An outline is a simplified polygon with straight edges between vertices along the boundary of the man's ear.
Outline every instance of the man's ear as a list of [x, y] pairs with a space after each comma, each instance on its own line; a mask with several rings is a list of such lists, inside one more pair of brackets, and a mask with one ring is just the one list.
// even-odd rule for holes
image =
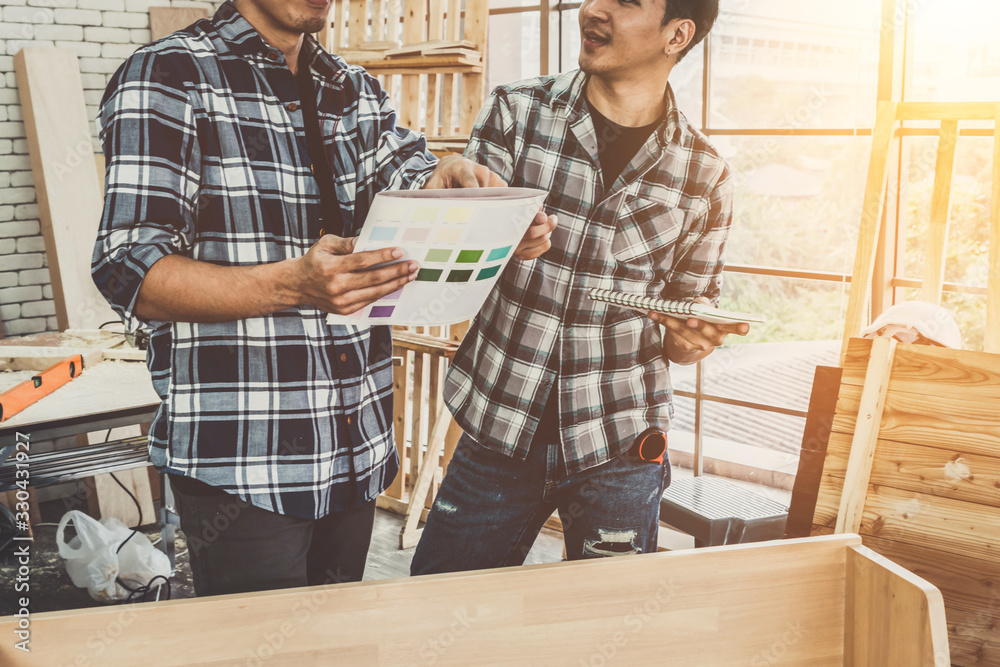
[[685, 50], [695, 37], [696, 29], [695, 23], [690, 19], [673, 19], [663, 28], [668, 39], [667, 43], [664, 49], [666, 55], [676, 55]]

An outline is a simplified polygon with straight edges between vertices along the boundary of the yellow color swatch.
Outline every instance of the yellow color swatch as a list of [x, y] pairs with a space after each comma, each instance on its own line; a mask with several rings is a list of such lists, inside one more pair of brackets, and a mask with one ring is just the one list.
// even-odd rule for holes
[[471, 220], [473, 213], [473, 209], [465, 207], [451, 207], [447, 212], [444, 218], [445, 222], [459, 223], [464, 222], [468, 222]]
[[420, 222], [428, 222], [437, 221], [440, 211], [439, 207], [423, 206], [419, 206], [414, 209], [412, 220]]
[[464, 233], [464, 230], [456, 228], [444, 228], [437, 231], [434, 237], [434, 243], [456, 243], [460, 241]]

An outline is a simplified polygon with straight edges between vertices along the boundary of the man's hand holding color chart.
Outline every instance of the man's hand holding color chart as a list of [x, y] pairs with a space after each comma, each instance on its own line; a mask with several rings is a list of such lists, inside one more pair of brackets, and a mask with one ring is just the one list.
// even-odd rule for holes
[[465, 321], [477, 314], [548, 195], [542, 190], [522, 188], [473, 188], [461, 189], [382, 192], [376, 195], [355, 248], [355, 252], [397, 247], [403, 251], [402, 261], [416, 261], [421, 266], [414, 282], [351, 315], [328, 314], [327, 323], [346, 325], [444, 325]]

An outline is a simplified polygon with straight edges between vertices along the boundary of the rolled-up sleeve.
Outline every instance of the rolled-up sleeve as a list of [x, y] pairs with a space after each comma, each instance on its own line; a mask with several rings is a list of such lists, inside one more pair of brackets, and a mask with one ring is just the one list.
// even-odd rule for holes
[[158, 67], [155, 54], [140, 51], [131, 57], [116, 73], [106, 91], [100, 112], [101, 134], [106, 162], [105, 203], [92, 261], [92, 277], [100, 291], [130, 328], [151, 324], [135, 316], [136, 299], [141, 285], [151, 266], [168, 254], [189, 254], [195, 234], [201, 159], [192, 104], [182, 85], [183, 78]]
[[397, 125], [397, 115], [388, 95], [381, 87], [377, 80], [365, 73], [366, 83], [378, 100], [379, 107], [378, 130], [378, 145], [376, 153], [376, 169], [378, 190], [393, 190], [418, 189], [422, 187], [433, 172], [438, 162], [437, 158], [427, 150], [426, 138], [422, 133]]
[[493, 93], [480, 112], [464, 154], [466, 158], [487, 167], [509, 183], [513, 177], [513, 159], [516, 130], [514, 118], [505, 88], [498, 88]]

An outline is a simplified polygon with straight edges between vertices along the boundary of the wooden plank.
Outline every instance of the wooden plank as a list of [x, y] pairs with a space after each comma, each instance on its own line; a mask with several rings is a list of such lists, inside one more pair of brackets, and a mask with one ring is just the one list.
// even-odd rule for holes
[[958, 135], [958, 120], [942, 121], [939, 141], [929, 224], [928, 228], [922, 293], [921, 298], [925, 301], [937, 304], [941, 302], [945, 266], [952, 184]]
[[403, 363], [393, 367], [393, 419], [395, 444], [399, 461], [399, 472], [385, 491], [386, 495], [400, 500], [404, 498], [407, 466], [407, 452], [405, 439], [406, 431], [406, 424], [405, 413], [409, 398], [410, 353], [405, 350], [400, 350], [394, 346], [393, 355], [403, 359]]
[[[416, 352], [414, 356], [413, 385], [410, 397], [411, 406], [410, 417], [410, 431], [409, 468], [410, 482], [414, 484], [423, 460], [424, 424], [424, 411], [427, 400], [427, 395], [424, 378], [424, 368], [427, 356]], [[410, 497], [412, 501], [412, 492]]]
[[435, 420], [436, 425], [428, 440], [427, 451], [422, 465], [414, 478], [413, 488], [410, 494], [408, 506], [400, 536], [400, 549], [415, 547], [419, 540], [418, 522], [424, 507], [424, 502], [439, 469], [438, 458], [443, 447], [450, 420], [448, 414], [447, 407], [442, 403]]
[[817, 495], [822, 476], [837, 400], [837, 389], [842, 371], [838, 368], [818, 366], [815, 370], [806, 423], [804, 428], [797, 473], [795, 477], [786, 525], [785, 538], [809, 537]]
[[95, 286], [90, 275], [91, 255], [103, 209], [103, 205], [93, 153], [90, 122], [87, 115], [77, 56], [71, 49], [43, 47], [26, 47], [15, 55], [14, 62], [43, 234], [59, 328], [97, 329], [102, 323], [119, 319]]
[[[950, 396], [940, 397], [889, 391], [879, 432], [880, 439], [929, 447], [938, 447], [960, 453], [997, 456], [1000, 451], [1000, 421], [997, 417], [997, 401], [964, 401]], [[840, 392], [833, 430], [838, 436], [838, 443], [853, 434], [861, 391], [858, 387], [844, 386]]]
[[[897, 353], [889, 388], [890, 393], [900, 392], [956, 398], [967, 401], [987, 401], [1000, 399], [1000, 355], [973, 351], [915, 345], [900, 345]], [[862, 339], [851, 340], [844, 365], [843, 383], [858, 386], [862, 385], [871, 341]]]
[[[100, 664], [129, 664], [149, 656], [149, 648], [183, 635], [184, 640], [157, 654], [157, 666], [232, 664], [265, 647], [268, 665], [404, 665], [423, 655], [437, 666], [524, 665], [587, 665], [613, 647], [617, 665], [661, 664], [666, 656], [683, 656], [683, 664], [714, 667], [754, 663], [819, 667], [844, 665], [846, 549], [861, 542], [855, 535], [823, 538], [650, 554], [635, 558], [615, 558], [223, 596], [137, 605], [128, 611], [128, 631], [101, 645]], [[16, 650], [10, 641], [0, 644], [0, 660], [6, 665], [71, 664], [97, 637], [122, 623], [121, 608], [99, 608], [32, 615], [32, 654]], [[17, 620], [9, 616], [0, 623], [0, 631], [10, 636]], [[905, 616], [924, 617], [921, 607], [899, 610]]]
[[843, 336], [845, 353], [850, 338], [858, 335], [866, 323], [866, 310], [874, 267], [875, 247], [881, 223], [884, 206], [884, 193], [887, 181], [889, 152], [891, 147], [896, 120], [896, 103], [888, 101], [879, 101], [874, 131], [856, 253]]
[[[995, 561], [1000, 559], [1000, 511], [993, 507], [886, 487], [872, 486], [867, 495], [859, 533], [891, 540], [904, 544], [924, 546], [948, 553]], [[818, 499], [814, 523], [821, 526], [835, 526], [843, 479], [825, 475]]]
[[439, 111], [440, 99], [437, 93], [440, 89], [439, 83], [443, 75], [437, 74], [429, 74], [427, 78], [427, 95], [425, 135], [429, 138], [440, 134], [439, 121]]
[[994, 102], [953, 102], [949, 103], [925, 102], [902, 102], [897, 105], [896, 116], [897, 120], [928, 121], [969, 120], [994, 120], [998, 114], [998, 104]]
[[203, 8], [189, 7], [149, 7], [151, 41], [156, 41], [172, 33], [183, 29], [204, 18], [209, 18], [209, 11]]
[[871, 355], [861, 399], [857, 427], [853, 436], [849, 459], [839, 507], [836, 528], [837, 533], [856, 533], [860, 525], [878, 435], [897, 343], [894, 339], [878, 338], [873, 342]]
[[444, 31], [444, 21], [445, 15], [444, 0], [428, 0], [428, 41], [435, 41], [439, 40], [444, 41], [446, 38]]
[[447, 19], [448, 19], [447, 32], [447, 39], [452, 40], [460, 40], [462, 37], [461, 12], [461, 0], [448, 0]]
[[348, 35], [346, 48], [350, 50], [359, 49], [360, 45], [366, 41], [366, 31], [368, 22], [367, 11], [367, 0], [350, 0], [348, 7]]
[[942, 595], [936, 588], [891, 561], [864, 547], [853, 547], [848, 550], [845, 634], [845, 665], [861, 667], [874, 666], [934, 667], [948, 664], [949, 657], [947, 628]]
[[[945, 449], [879, 439], [871, 474], [870, 483], [877, 486], [927, 494], [1000, 508], [1000, 451], [995, 451], [993, 457], [959, 452], [953, 449]], [[848, 436], [835, 433], [831, 437], [824, 473], [834, 477], [844, 477], [847, 466], [846, 452], [850, 443]]]
[[988, 289], [987, 306], [987, 322], [985, 330], [985, 339], [984, 350], [989, 353], [1000, 353], [1000, 105], [998, 105], [998, 111], [995, 117], [993, 164], [990, 212]]
[[441, 99], [442, 97], [441, 124], [441, 130], [442, 134], [449, 134], [457, 130], [454, 118], [454, 112], [456, 101], [457, 80], [461, 75], [453, 73], [445, 73], [443, 77]]

